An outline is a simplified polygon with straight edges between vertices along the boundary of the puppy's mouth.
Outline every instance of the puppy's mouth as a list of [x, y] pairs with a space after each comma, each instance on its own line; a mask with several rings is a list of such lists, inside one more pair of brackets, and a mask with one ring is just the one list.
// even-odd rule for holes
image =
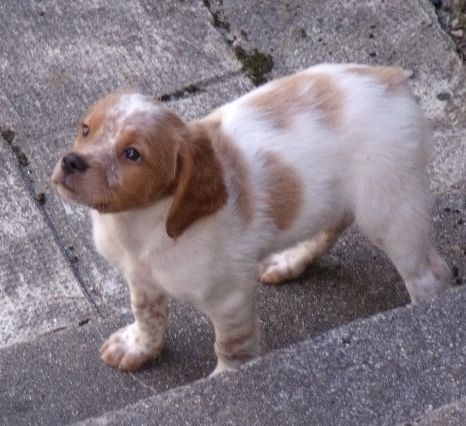
[[109, 202], [88, 200], [81, 193], [74, 188], [72, 181], [73, 177], [64, 173], [58, 167], [53, 173], [50, 179], [52, 183], [56, 188], [58, 192], [62, 197], [66, 199], [86, 206], [101, 212], [106, 212], [111, 210]]
[[76, 190], [71, 187], [70, 182], [67, 182], [67, 176], [58, 168], [60, 167], [56, 167], [51, 177], [51, 181], [55, 187], [56, 187], [59, 192], [63, 191], [66, 194], [70, 194], [77, 195], [77, 194]]

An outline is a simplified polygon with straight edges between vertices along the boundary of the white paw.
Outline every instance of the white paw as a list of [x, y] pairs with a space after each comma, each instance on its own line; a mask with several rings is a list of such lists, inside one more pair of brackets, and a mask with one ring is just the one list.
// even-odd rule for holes
[[262, 262], [259, 266], [259, 278], [262, 283], [269, 284], [279, 284], [292, 278], [295, 276], [291, 265], [286, 255], [280, 254], [274, 254]]
[[101, 358], [107, 365], [126, 371], [133, 371], [141, 367], [156, 358], [163, 348], [162, 339], [151, 340], [138, 329], [137, 325], [134, 323], [120, 329], [109, 337], [100, 348]]
[[297, 277], [303, 273], [307, 267], [317, 260], [331, 245], [335, 238], [331, 233], [323, 231], [311, 240], [302, 242], [282, 252], [273, 254], [266, 258], [259, 266], [259, 277], [262, 282], [266, 284], [279, 284], [283, 282]]

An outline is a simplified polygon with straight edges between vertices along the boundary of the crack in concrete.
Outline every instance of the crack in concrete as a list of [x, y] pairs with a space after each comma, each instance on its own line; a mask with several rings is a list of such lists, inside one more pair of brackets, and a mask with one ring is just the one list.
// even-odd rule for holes
[[[104, 317], [98, 303], [94, 299], [86, 287], [84, 282], [78, 270], [69, 257], [65, 246], [49, 215], [43, 205], [36, 199], [37, 195], [32, 180], [29, 175], [29, 171], [26, 166], [18, 162], [19, 166], [18, 169], [21, 177], [32, 200], [37, 207], [47, 226], [50, 229], [52, 237], [69, 267], [72, 274], [75, 278], [85, 297], [94, 309], [100, 318]], [[12, 141], [8, 142], [4, 137], [3, 130], [1, 139], [4, 140], [12, 154], [17, 158]]]
[[137, 383], [143, 387], [149, 389], [154, 395], [158, 393], [156, 389], [150, 385], [146, 383], [138, 378], [136, 376], [134, 373], [129, 373], [130, 377]]
[[182, 88], [156, 97], [156, 99], [162, 102], [167, 102], [177, 100], [186, 99], [199, 94], [207, 91], [211, 87], [217, 84], [225, 82], [229, 80], [238, 76], [243, 75], [243, 70], [238, 70], [236, 71], [231, 71], [221, 75], [202, 80], [197, 81], [187, 85]]
[[[212, 25], [222, 37], [230, 48], [236, 59], [242, 66], [242, 71], [247, 78], [256, 86], [260, 86], [268, 81], [267, 75], [271, 72], [275, 64], [273, 55], [260, 51], [255, 45], [247, 46], [242, 45], [240, 39], [246, 35], [244, 31], [237, 32], [243, 36], [237, 38], [236, 32], [231, 33], [231, 24], [225, 20], [223, 11], [221, 8], [223, 2], [220, 2], [218, 10], [214, 11], [212, 6], [210, 0], [203, 0], [203, 5], [208, 11], [212, 18]], [[226, 35], [233, 35], [231, 39]]]
[[[441, 14], [442, 6], [442, 2], [437, 2], [434, 0], [430, 0], [435, 15], [437, 19], [437, 22], [442, 33], [444, 33], [453, 43], [456, 48], [455, 51], [461, 61], [464, 63], [466, 62], [466, 56], [463, 50], [466, 50], [466, 41], [462, 41], [461, 44], [459, 39], [454, 37], [448, 27], [447, 22], [442, 18]], [[451, 11], [443, 10], [444, 14], [451, 13]]]

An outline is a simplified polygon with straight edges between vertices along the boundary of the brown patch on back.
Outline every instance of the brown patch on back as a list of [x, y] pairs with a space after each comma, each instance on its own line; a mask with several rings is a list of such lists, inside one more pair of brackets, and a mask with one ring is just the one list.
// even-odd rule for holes
[[[214, 149], [218, 155], [225, 167], [232, 172], [229, 183], [232, 187], [233, 191], [238, 194], [237, 199], [235, 200], [239, 213], [245, 222], [248, 223], [252, 220], [254, 212], [254, 205], [248, 170], [245, 158], [238, 148], [225, 135], [221, 133], [220, 126], [220, 116], [209, 116], [201, 121], [211, 136]], [[232, 196], [231, 192], [229, 195]]]
[[385, 86], [392, 91], [404, 85], [408, 79], [412, 76], [412, 71], [399, 67], [370, 66], [355, 66], [347, 69], [347, 71], [354, 74], [373, 78]]
[[283, 230], [289, 228], [296, 218], [302, 203], [303, 198], [301, 181], [294, 170], [286, 164], [275, 154], [271, 152], [264, 153], [264, 163], [266, 175], [265, 186], [266, 195], [265, 196], [269, 215], [274, 221], [278, 229]]
[[247, 106], [252, 106], [258, 109], [266, 116], [271, 118], [277, 128], [282, 129], [289, 127], [294, 117], [297, 113], [306, 111], [315, 112], [328, 126], [337, 127], [341, 121], [342, 109], [342, 93], [335, 84], [331, 76], [323, 74], [303, 72], [274, 81], [271, 87], [266, 91], [255, 94], [247, 101]]
[[200, 218], [214, 213], [226, 204], [228, 196], [227, 189], [224, 182], [222, 167], [216, 156], [209, 136], [205, 130], [198, 126], [192, 126], [188, 138], [182, 144], [178, 153], [177, 178], [177, 184], [174, 195], [174, 199], [167, 218], [166, 227], [168, 235], [173, 238], [178, 237], [187, 227]]

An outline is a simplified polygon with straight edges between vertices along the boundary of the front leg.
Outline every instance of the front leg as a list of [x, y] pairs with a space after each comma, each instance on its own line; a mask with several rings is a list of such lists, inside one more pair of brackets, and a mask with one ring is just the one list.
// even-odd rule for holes
[[217, 366], [210, 376], [213, 376], [224, 371], [232, 370], [236, 368], [258, 355], [260, 350], [260, 339], [259, 326], [256, 302], [255, 285], [251, 283], [251, 288], [246, 291], [238, 289], [229, 293], [222, 301], [222, 303], [216, 303], [206, 312], [212, 321], [215, 329], [215, 351], [218, 359]]
[[136, 274], [131, 274], [128, 278], [131, 300], [131, 306], [135, 321], [131, 324], [122, 328], [113, 334], [105, 341], [100, 350], [102, 360], [110, 366], [127, 371], [136, 370], [157, 357], [163, 349], [168, 313], [168, 297], [157, 284], [151, 280]]

